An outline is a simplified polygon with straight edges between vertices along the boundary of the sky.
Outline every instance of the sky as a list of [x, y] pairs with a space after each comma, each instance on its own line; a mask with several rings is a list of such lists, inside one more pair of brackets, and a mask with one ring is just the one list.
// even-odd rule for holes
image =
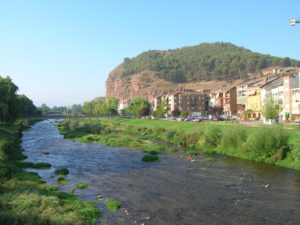
[[300, 23], [293, 27], [289, 26], [289, 18], [294, 17], [300, 19], [300, 1], [262, 0], [241, 1], [225, 0], [204, 1], [200, 0], [106, 0], [43, 0], [0, 0], [0, 77], [10, 76], [15, 84], [19, 87], [19, 94], [25, 94], [38, 106], [44, 103], [50, 106], [69, 106], [91, 100], [98, 96], [105, 96], [105, 82], [109, 73], [127, 57], [134, 57], [143, 52], [152, 49], [164, 50], [196, 45], [205, 42], [230, 42], [238, 46], [242, 46], [253, 51], [280, 57], [288, 57], [300, 60]]

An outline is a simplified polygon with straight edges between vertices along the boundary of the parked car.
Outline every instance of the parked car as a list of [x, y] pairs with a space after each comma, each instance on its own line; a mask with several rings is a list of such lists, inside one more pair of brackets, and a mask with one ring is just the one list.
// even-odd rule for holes
[[192, 118], [185, 118], [187, 119], [183, 120], [187, 122], [192, 120]]
[[185, 118], [181, 117], [180, 117], [175, 120], [179, 121], [184, 121]]
[[201, 118], [197, 118], [192, 120], [194, 122], [202, 122], [204, 120]]

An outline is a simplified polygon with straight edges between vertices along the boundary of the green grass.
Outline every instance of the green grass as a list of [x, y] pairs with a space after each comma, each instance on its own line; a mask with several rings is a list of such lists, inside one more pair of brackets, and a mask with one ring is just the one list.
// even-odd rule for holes
[[58, 176], [56, 180], [58, 184], [68, 184], [71, 182], [66, 180], [65, 181], [65, 177], [61, 175], [59, 176]]
[[198, 153], [193, 151], [188, 151], [190, 152], [186, 152], [186, 155], [190, 156], [194, 156], [198, 155]]
[[77, 183], [76, 186], [81, 189], [88, 188], [89, 188], [89, 185], [87, 184], [81, 183]]
[[62, 175], [66, 175], [70, 172], [69, 171], [67, 168], [63, 168], [61, 169], [55, 170], [55, 174]]
[[272, 163], [278, 165], [295, 169], [300, 169], [300, 130], [284, 129], [282, 125], [268, 126], [261, 126], [251, 127], [229, 122], [216, 122], [188, 123], [160, 120], [154, 120], [132, 119], [114, 118], [112, 124], [108, 123], [108, 119], [86, 119], [75, 122], [71, 125], [64, 121], [59, 128], [61, 132], [65, 137], [88, 143], [102, 143], [111, 146], [122, 146], [145, 151], [176, 151], [175, 148], [166, 147], [167, 145], [153, 140], [161, 140], [182, 147], [186, 147], [194, 150], [193, 152], [215, 153], [237, 157], [261, 162]]
[[120, 207], [121, 209], [122, 203], [116, 200], [111, 199], [107, 199], [105, 200], [107, 208], [107, 209], [112, 212], [116, 212]]
[[56, 187], [46, 185], [36, 173], [23, 171], [23, 168], [31, 167], [44, 168], [47, 164], [36, 164], [18, 161], [23, 159], [22, 151], [20, 147], [20, 129], [23, 127], [19, 124], [16, 124], [8, 126], [4, 124], [0, 124], [0, 174], [0, 224], [7, 224], [24, 225], [22, 224], [39, 225], [43, 224], [52, 225], [64, 224], [73, 225], [95, 224], [96, 220], [102, 215], [93, 203], [80, 200], [73, 194], [62, 192]]

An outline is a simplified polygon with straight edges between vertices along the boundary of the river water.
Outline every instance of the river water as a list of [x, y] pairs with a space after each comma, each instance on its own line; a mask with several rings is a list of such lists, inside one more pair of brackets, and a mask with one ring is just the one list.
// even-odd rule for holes
[[[65, 178], [72, 183], [58, 186], [65, 192], [75, 187], [75, 194], [82, 200], [93, 201], [100, 194], [104, 199], [95, 203], [103, 213], [97, 224], [121, 224], [184, 225], [213, 224], [300, 224], [300, 172], [265, 164], [218, 155], [208, 155], [202, 154], [196, 157], [197, 162], [193, 163], [183, 158], [179, 154], [166, 153], [160, 154], [161, 162], [146, 163], [141, 160], [144, 153], [124, 148], [110, 147], [100, 144], [86, 144], [66, 140], [59, 133], [53, 120], [47, 120], [36, 123], [29, 131], [24, 132], [22, 145], [24, 153], [29, 158], [25, 161], [50, 163], [53, 168], [41, 170], [29, 169], [27, 170], [37, 172], [47, 184], [57, 186], [54, 170], [62, 168], [68, 168], [70, 172]], [[110, 212], [105, 208], [105, 198], [113, 198], [122, 202], [123, 207], [116, 212]], [[89, 183], [90, 188], [80, 190], [76, 188], [76, 182]], [[206, 157], [213, 157], [216, 162], [204, 162]]]

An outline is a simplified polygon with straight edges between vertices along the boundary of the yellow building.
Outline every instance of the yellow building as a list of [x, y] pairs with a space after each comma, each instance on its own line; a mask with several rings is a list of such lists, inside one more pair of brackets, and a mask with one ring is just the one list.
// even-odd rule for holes
[[[253, 111], [250, 116], [250, 118], [257, 118], [255, 117], [261, 118], [261, 112], [262, 108], [261, 101], [261, 94], [260, 89], [252, 88], [248, 89], [247, 90], [247, 110], [251, 110]], [[248, 116], [249, 118], [249, 115]]]

